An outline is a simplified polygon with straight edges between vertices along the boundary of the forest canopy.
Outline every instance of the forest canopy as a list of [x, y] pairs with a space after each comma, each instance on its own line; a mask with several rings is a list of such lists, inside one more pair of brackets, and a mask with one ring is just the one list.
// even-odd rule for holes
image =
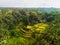
[[60, 11], [52, 11], [48, 12], [50, 11], [47, 12], [33, 9], [23, 9], [25, 8], [21, 9], [15, 8], [17, 9], [13, 8], [3, 8], [1, 9], [0, 10], [0, 45], [60, 45]]

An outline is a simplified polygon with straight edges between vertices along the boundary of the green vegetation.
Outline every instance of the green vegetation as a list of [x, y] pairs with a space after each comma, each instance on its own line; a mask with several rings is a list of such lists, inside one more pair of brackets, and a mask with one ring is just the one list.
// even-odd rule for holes
[[10, 9], [6, 8], [8, 9], [3, 8], [5, 9], [0, 9], [0, 45], [60, 45], [60, 11], [56, 11], [46, 12], [38, 10], [30, 9], [29, 10], [25, 9]]

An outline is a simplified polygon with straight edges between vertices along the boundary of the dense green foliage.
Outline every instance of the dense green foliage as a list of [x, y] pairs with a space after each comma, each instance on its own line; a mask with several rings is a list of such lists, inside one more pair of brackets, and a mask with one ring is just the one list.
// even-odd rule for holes
[[28, 9], [30, 10], [24, 9], [19, 9], [21, 10], [17, 9], [0, 9], [0, 45], [60, 45], [60, 12], [58, 11], [44, 12], [38, 10]]

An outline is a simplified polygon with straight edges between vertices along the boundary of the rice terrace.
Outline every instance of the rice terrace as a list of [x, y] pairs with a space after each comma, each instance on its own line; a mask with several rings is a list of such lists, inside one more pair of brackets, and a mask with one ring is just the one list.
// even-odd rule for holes
[[0, 45], [60, 45], [60, 8], [0, 8]]

